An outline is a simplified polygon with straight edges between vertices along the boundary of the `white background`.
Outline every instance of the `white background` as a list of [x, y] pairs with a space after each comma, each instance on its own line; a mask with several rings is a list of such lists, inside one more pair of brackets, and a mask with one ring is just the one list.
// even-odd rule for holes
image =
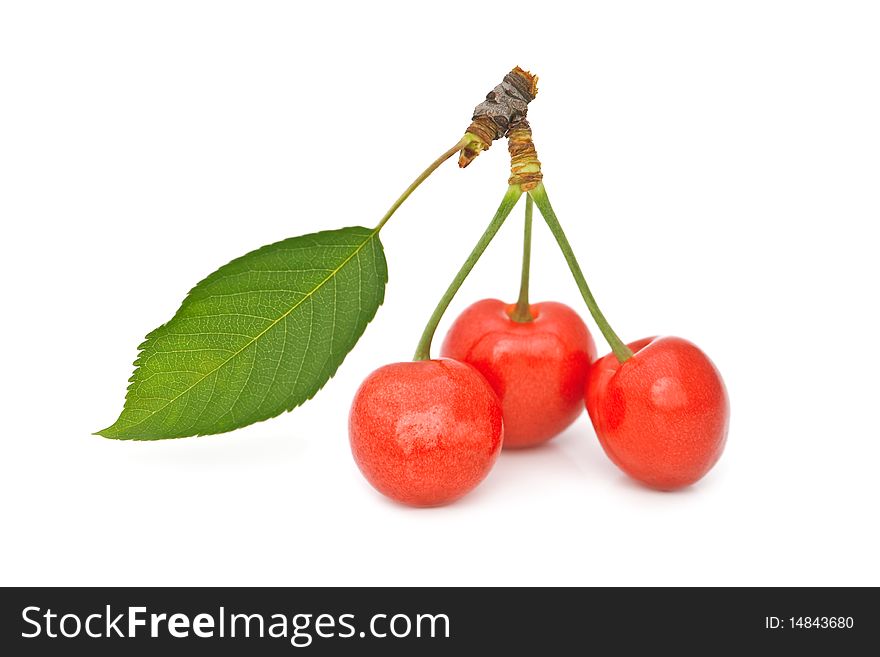
[[[0, 10], [0, 203], [3, 294], [0, 451], [0, 584], [150, 585], [523, 584], [878, 584], [878, 478], [877, 226], [880, 215], [880, 12], [874, 2], [589, 3], [447, 2], [440, 3], [6, 2]], [[348, 406], [358, 383], [375, 367], [410, 357], [432, 307], [498, 205], [509, 175], [506, 148], [499, 142], [464, 172], [449, 164], [419, 190], [382, 232], [391, 274], [384, 306], [340, 371], [312, 403], [276, 419], [221, 436], [150, 443], [116, 442], [89, 435], [115, 420], [141, 336], [170, 317], [190, 285], [235, 256], [288, 236], [351, 224], [372, 225], [419, 170], [460, 137], [477, 102], [517, 63], [540, 75], [540, 92], [529, 113], [551, 197], [602, 307], [624, 339], [671, 333], [695, 340], [715, 361], [729, 385], [733, 416], [726, 455], [702, 483], [679, 494], [659, 494], [630, 483], [606, 460], [585, 417], [545, 449], [503, 455], [485, 483], [456, 505], [417, 511], [390, 503], [369, 488], [350, 458], [346, 426]], [[518, 281], [521, 211], [517, 211], [454, 302], [451, 313], [484, 296], [514, 299]], [[587, 313], [548, 232], [536, 222], [532, 300], [557, 299]]]

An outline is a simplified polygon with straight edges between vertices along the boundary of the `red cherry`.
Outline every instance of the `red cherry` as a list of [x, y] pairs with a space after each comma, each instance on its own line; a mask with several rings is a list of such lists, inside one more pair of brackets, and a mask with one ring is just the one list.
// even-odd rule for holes
[[729, 418], [729, 402], [722, 378], [711, 360], [694, 344], [677, 337], [655, 337], [640, 340], [629, 345], [635, 355], [621, 364], [612, 353], [595, 362], [585, 395], [585, 401], [599, 440], [610, 459], [628, 475], [650, 487], [663, 490], [674, 490], [693, 484], [705, 475], [719, 459], [726, 441]]
[[474, 488], [485, 478], [501, 450], [503, 435], [501, 406], [496, 395], [483, 376], [469, 365], [447, 359], [395, 363], [379, 368], [367, 377], [355, 395], [349, 418], [350, 443], [355, 461], [366, 478], [380, 492], [401, 503], [420, 507], [441, 505], [454, 501]]
[[534, 320], [529, 322], [512, 321], [510, 314], [515, 307], [496, 299], [485, 299], [472, 304], [456, 319], [445, 338], [441, 351], [442, 355], [469, 363], [483, 374], [498, 394], [503, 408], [505, 447], [519, 448], [535, 445], [551, 439], [572, 423], [583, 410], [583, 391], [591, 364], [596, 356], [595, 344], [586, 326], [577, 313], [564, 304], [553, 302], [536, 303], [530, 306]]

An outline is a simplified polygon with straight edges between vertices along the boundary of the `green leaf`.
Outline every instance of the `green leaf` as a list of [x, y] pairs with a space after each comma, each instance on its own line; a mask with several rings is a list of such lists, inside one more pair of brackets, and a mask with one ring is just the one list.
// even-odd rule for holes
[[276, 416], [311, 399], [337, 370], [383, 302], [387, 271], [383, 248], [375, 229], [352, 227], [291, 238], [253, 251], [220, 268], [192, 289], [173, 318], [149, 334], [141, 345], [122, 414], [113, 425], [97, 433], [110, 439], [157, 439], [221, 433]]

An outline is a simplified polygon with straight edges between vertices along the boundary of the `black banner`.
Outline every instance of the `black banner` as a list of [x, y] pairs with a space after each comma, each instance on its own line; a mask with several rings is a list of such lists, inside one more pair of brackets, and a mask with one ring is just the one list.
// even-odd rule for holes
[[873, 589], [807, 588], [773, 589], [652, 588], [588, 589], [511, 588], [507, 589], [343, 588], [191, 588], [8, 588], [2, 590], [0, 650], [6, 655], [61, 654], [77, 649], [91, 655], [139, 654], [192, 655], [194, 649], [219, 654], [277, 655], [302, 653], [318, 655], [360, 654], [443, 655], [466, 648], [489, 648], [514, 654], [557, 654], [613, 648], [625, 654], [649, 646], [682, 654], [705, 654], [718, 647], [824, 651], [833, 654], [876, 643], [879, 607]]

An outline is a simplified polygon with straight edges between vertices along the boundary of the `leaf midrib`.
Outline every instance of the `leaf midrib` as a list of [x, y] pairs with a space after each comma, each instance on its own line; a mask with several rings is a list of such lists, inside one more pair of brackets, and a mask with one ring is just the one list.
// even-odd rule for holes
[[330, 271], [327, 277], [306, 294], [286, 311], [225, 360], [209, 371], [204, 374], [197, 380], [160, 407], [152, 411], [142, 419], [137, 422], [126, 427], [126, 432], [142, 424], [187, 393], [206, 379], [217, 372], [228, 363], [253, 344], [263, 335], [285, 318], [320, 289], [340, 271], [351, 259], [355, 257], [366, 244], [376, 236], [378, 229], [373, 229], [356, 249], [336, 268]]

